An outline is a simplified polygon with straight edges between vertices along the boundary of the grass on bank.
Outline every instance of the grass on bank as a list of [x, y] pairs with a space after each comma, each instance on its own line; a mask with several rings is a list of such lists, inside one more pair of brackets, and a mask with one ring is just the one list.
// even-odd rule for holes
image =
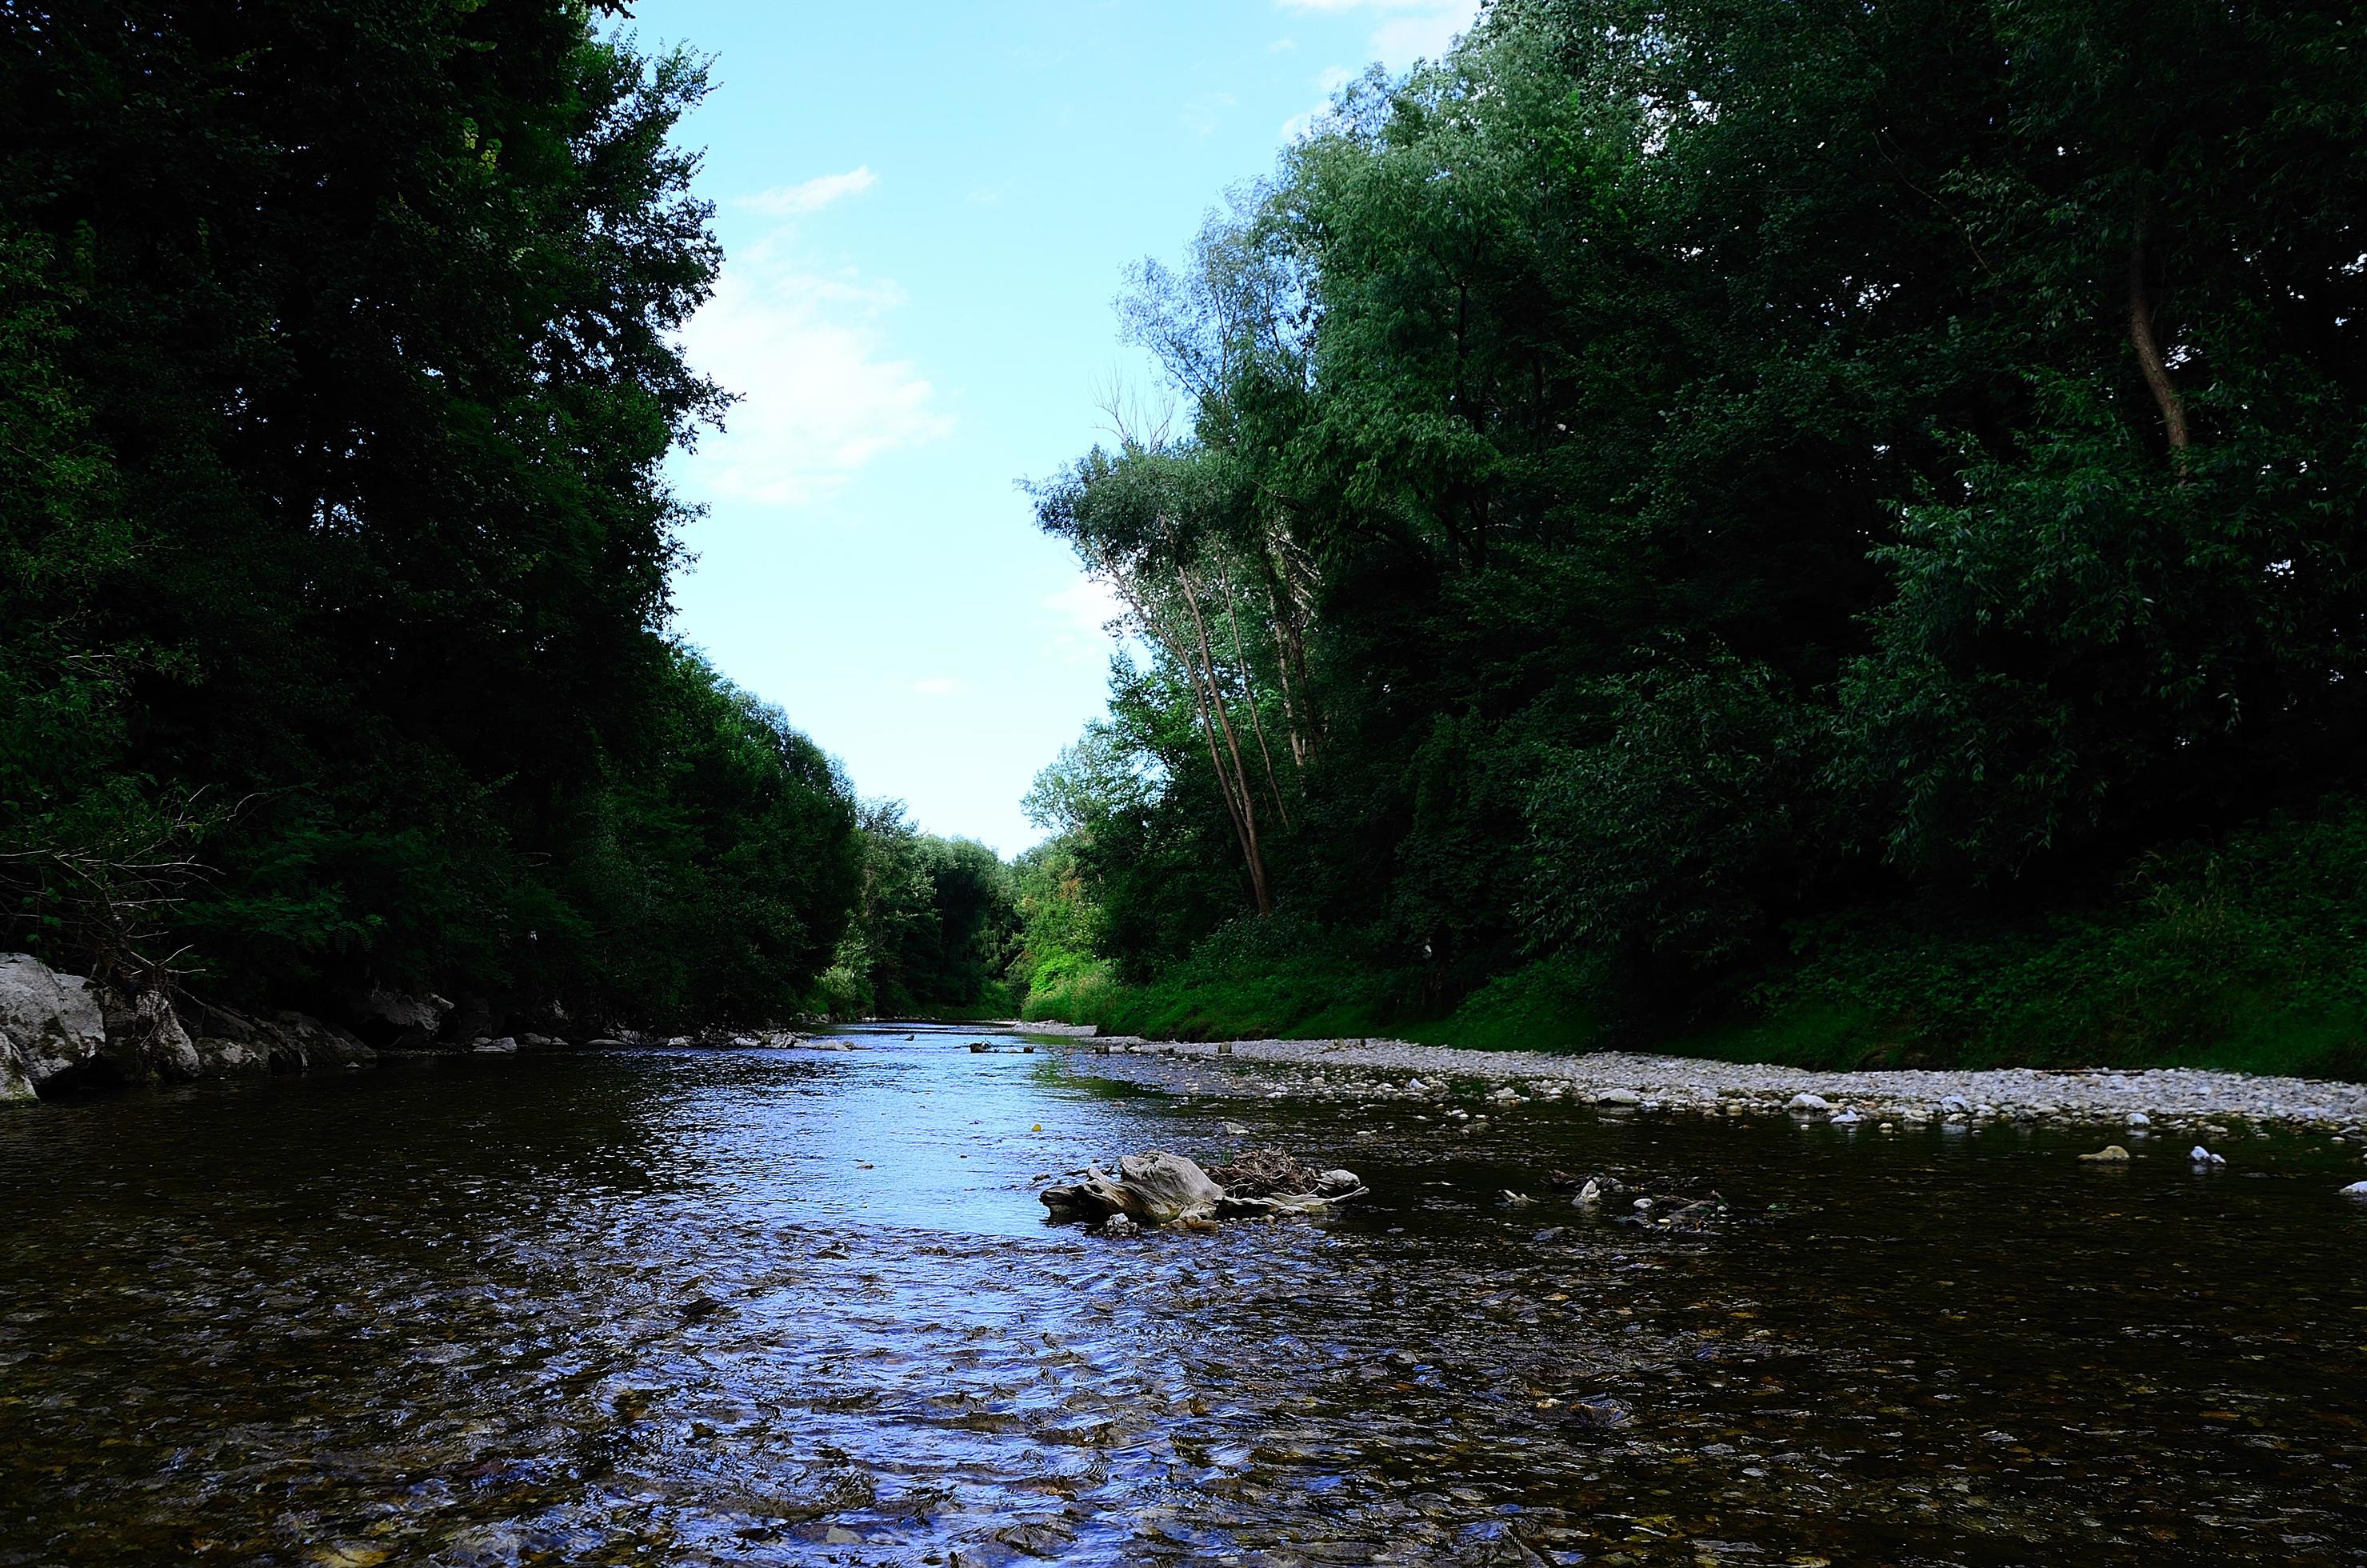
[[991, 980], [985, 984], [977, 999], [967, 1004], [935, 1004], [917, 1005], [874, 1016], [873, 1022], [980, 1023], [1010, 1019], [1018, 1015], [1018, 1002], [1014, 987], [1004, 980]]
[[1657, 1028], [1623, 1014], [1591, 965], [1564, 956], [1501, 975], [1450, 1010], [1423, 1007], [1418, 973], [1358, 968], [1283, 924], [1256, 935], [1228, 927], [1170, 973], [1149, 984], [1121, 984], [1105, 963], [1064, 953], [1037, 967], [1022, 1016], [1101, 1025], [1104, 1031], [1180, 1039], [1387, 1037], [1488, 1050], [1648, 1049], [1716, 1059], [1824, 1068], [2174, 1065], [2367, 1080], [2367, 808], [2352, 804], [2313, 821], [2273, 820], [2216, 844], [2145, 858], [2110, 897], [2090, 906], [1988, 925], [1886, 910], [1795, 932], [1795, 956], [1751, 986], [1727, 1016], [1711, 1024]]

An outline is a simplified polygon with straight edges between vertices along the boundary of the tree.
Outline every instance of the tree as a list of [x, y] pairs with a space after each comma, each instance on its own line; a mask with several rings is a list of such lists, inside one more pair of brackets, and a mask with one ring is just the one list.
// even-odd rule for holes
[[[13, 891], [11, 934], [71, 964], [177, 975], [215, 993], [326, 1008], [373, 984], [478, 994], [522, 1009], [619, 1010], [644, 1020], [776, 1006], [809, 984], [843, 917], [852, 824], [843, 785], [811, 749], [666, 638], [667, 581], [689, 513], [665, 488], [663, 460], [723, 413], [725, 395], [682, 360], [675, 331], [711, 287], [719, 256], [673, 128], [706, 89], [703, 62], [685, 51], [645, 57], [610, 26], [615, 6], [135, 2], [108, 7], [14, 6], [0, 14], [0, 502], [1, 880]], [[146, 901], [135, 922], [91, 917], [83, 867], [174, 869], [98, 902]]]
[[[1146, 264], [1121, 313], [1191, 406], [1189, 435], [1094, 452], [1040, 494], [1042, 522], [1126, 595], [1152, 665], [1116, 672], [1110, 739], [1131, 750], [1148, 793], [1076, 842], [1106, 954], [1132, 975], [1154, 971], [1239, 916], [1287, 907], [1412, 971], [1438, 1006], [1535, 956], [1574, 953], [1662, 1016], [1724, 1006], [1788, 959], [1796, 933], [1841, 912], [1907, 906], [2001, 917], [2082, 898], [2146, 849], [2356, 788], [2361, 761], [2360, 468], [2366, 85], [2344, 7], [2313, 0], [2247, 7], [2090, 0], [1991, 5], [1499, 0], [1444, 62], [1353, 84], [1269, 180], [1211, 219], [1179, 270]], [[1229, 897], [1201, 906], [1156, 883], [1227, 830], [1244, 870]], [[1267, 600], [1236, 645], [1208, 607]], [[1261, 751], [1250, 713], [1293, 742]]]

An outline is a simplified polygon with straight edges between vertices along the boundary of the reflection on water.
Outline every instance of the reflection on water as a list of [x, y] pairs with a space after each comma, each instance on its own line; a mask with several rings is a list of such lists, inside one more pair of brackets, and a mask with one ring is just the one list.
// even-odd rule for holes
[[[2078, 1165], [2065, 1142], [2012, 1131], [1854, 1140], [1835, 1129], [1608, 1119], [1542, 1107], [1461, 1137], [1411, 1111], [1099, 1094], [1043, 1054], [971, 1054], [959, 1030], [866, 1031], [863, 1052], [651, 1053], [440, 1062], [26, 1110], [0, 1118], [0, 1562], [1687, 1563], [2367, 1563], [2367, 1208], [2336, 1200], [2341, 1150], [2254, 1142], [2231, 1173], [2198, 1177], [2167, 1147], [2118, 1170]], [[1111, 1241], [1047, 1225], [1032, 1195], [1041, 1176], [1139, 1146], [1199, 1154], [1269, 1141], [1355, 1165], [1376, 1195], [1353, 1219]], [[1669, 1236], [1585, 1220], [1561, 1199], [1502, 1208], [1500, 1188], [1540, 1192], [1548, 1168], [1711, 1181], [1738, 1213], [1712, 1234]]]

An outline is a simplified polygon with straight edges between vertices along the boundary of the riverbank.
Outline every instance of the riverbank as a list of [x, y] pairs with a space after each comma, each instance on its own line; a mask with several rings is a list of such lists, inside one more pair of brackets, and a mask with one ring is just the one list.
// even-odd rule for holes
[[1552, 1103], [1594, 1106], [1619, 1114], [1699, 1116], [1790, 1115], [1879, 1129], [2064, 1121], [2225, 1138], [2248, 1128], [2291, 1127], [2342, 1138], [2367, 1151], [2367, 1084], [2177, 1068], [2127, 1071], [2031, 1069], [1828, 1071], [1627, 1052], [1557, 1054], [1476, 1051], [1374, 1038], [1307, 1040], [1259, 1040], [1207, 1044], [1161, 1042], [1137, 1036], [1097, 1036], [1090, 1027], [1033, 1022], [1013, 1027], [1067, 1041], [1092, 1073], [1194, 1095], [1325, 1099], [1349, 1104], [1433, 1103], [1451, 1116], [1478, 1086], [1491, 1108]]
[[1183, 958], [1127, 979], [1111, 958], [1052, 951], [1035, 969], [1023, 1003], [1027, 1015], [1163, 1040], [1391, 1038], [1437, 1045], [1575, 1054], [1614, 1049], [1814, 1069], [2188, 1068], [2318, 1079], [2367, 1080], [2367, 915], [2356, 893], [2367, 873], [2367, 807], [2265, 824], [2211, 845], [2139, 858], [2104, 886], [2066, 891], [2045, 906], [1978, 912], [1940, 903], [1868, 906], [1786, 927], [1781, 949], [1678, 985], [1642, 986], [1599, 952], [1569, 949], [1482, 977], [1407, 965], [1389, 947], [1288, 915], [1228, 924]]

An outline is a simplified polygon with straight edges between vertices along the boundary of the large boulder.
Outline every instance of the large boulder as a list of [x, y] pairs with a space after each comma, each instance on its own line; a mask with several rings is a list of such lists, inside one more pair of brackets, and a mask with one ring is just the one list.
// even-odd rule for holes
[[188, 1082], [199, 1076], [202, 1070], [201, 1057], [164, 990], [152, 987], [132, 997], [112, 990], [102, 990], [98, 995], [108, 1039], [104, 1058], [108, 1076], [123, 1084]]
[[352, 1002], [350, 1009], [357, 1034], [368, 1043], [385, 1049], [412, 1050], [426, 1049], [436, 1041], [455, 1005], [434, 994], [409, 994], [376, 988]]
[[350, 1032], [302, 1013], [280, 1010], [257, 1023], [271, 1040], [270, 1060], [274, 1070], [282, 1071], [334, 1066], [363, 1065], [376, 1062], [377, 1051]]
[[275, 1070], [298, 1070], [301, 1060], [274, 1062], [272, 1034], [255, 1019], [229, 1006], [191, 1000], [183, 1010], [207, 1076], [224, 1076]]
[[247, 1041], [213, 1036], [199, 1036], [193, 1040], [200, 1063], [200, 1076], [223, 1077], [265, 1073], [271, 1069], [267, 1053]]
[[63, 1084], [90, 1072], [108, 1046], [106, 1021], [97, 995], [84, 977], [60, 974], [27, 953], [0, 953], [0, 1100], [29, 1099], [40, 1089]]
[[191, 1004], [188, 1011], [197, 1034], [199, 1056], [209, 1071], [225, 1074], [266, 1070], [277, 1073], [300, 1072], [312, 1067], [365, 1064], [376, 1061], [377, 1051], [350, 1032], [299, 1012], [248, 1014], [217, 1004]]
[[378, 1054], [354, 1034], [306, 1015], [286, 1011], [255, 1017], [219, 1006], [187, 1000], [178, 1008], [161, 987], [131, 996], [92, 985], [83, 977], [58, 973], [28, 954], [0, 954], [0, 1101], [27, 1099], [81, 1083], [184, 1082], [202, 1077], [372, 1062]]
[[268, 1046], [259, 1039], [254, 1021], [231, 1009], [186, 997], [179, 1006], [180, 1016], [192, 1040], [204, 1077], [231, 1076], [269, 1071]]

